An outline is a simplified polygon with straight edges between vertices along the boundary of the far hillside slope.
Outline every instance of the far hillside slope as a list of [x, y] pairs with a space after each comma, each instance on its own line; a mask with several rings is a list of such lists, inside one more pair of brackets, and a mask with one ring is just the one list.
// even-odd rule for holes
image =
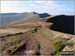
[[12, 24], [20, 24], [24, 23], [29, 22], [39, 21], [43, 19], [44, 18], [42, 18], [37, 14], [33, 15], [32, 15], [26, 18], [21, 19], [23, 20], [13, 21]]
[[[30, 16], [35, 17], [33, 15], [37, 15], [41, 18], [44, 18], [50, 16], [49, 14], [45, 13], [40, 14], [35, 12], [25, 12], [23, 13], [0, 13], [1, 17], [1, 21], [0, 24], [2, 25], [7, 24], [11, 22], [16, 21], [23, 19], [25, 19], [26, 17], [26, 19], [30, 17]], [[35, 18], [35, 19], [36, 19], [37, 18]]]
[[1, 16], [1, 24], [8, 24], [6, 23], [10, 22], [22, 19], [29, 16], [33, 14], [34, 13], [29, 13], [25, 12], [23, 13], [4, 13], [0, 14]]

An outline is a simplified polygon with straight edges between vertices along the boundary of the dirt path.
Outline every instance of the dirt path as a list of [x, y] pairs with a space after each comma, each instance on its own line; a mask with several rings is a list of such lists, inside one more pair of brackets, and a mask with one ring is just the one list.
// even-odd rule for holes
[[51, 48], [50, 43], [47, 39], [46, 41], [39, 33], [34, 36], [35, 40], [39, 42], [40, 46], [40, 53], [41, 55], [45, 55], [48, 54], [49, 55], [52, 51], [52, 46]]
[[37, 46], [36, 43], [37, 40], [40, 45], [40, 50], [39, 51], [40, 55], [50, 55], [50, 54], [52, 51], [53, 50], [51, 46], [49, 41], [44, 39], [38, 32], [37, 34], [36, 34], [32, 37], [27, 37], [26, 42], [26, 44], [17, 50], [14, 54], [15, 56], [18, 55], [27, 55], [31, 56], [31, 55], [36, 53]]
[[26, 44], [25, 44], [14, 53], [14, 56], [21, 55], [27, 55], [28, 56], [29, 55], [30, 56], [36, 53], [36, 42], [33, 38], [29, 37], [27, 37], [26, 42]]

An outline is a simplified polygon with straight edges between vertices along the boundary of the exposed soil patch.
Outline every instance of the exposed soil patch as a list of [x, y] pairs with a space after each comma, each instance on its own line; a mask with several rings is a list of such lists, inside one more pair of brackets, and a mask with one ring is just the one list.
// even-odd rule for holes
[[26, 38], [26, 43], [15, 52], [14, 53], [13, 55], [16, 55], [14, 56], [19, 55], [32, 55], [36, 53], [36, 42], [33, 38], [29, 37]]

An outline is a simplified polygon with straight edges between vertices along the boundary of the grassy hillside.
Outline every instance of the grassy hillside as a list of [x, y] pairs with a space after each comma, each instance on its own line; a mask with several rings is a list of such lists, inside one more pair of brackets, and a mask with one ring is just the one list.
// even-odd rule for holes
[[[8, 23], [9, 24], [11, 22], [21, 20], [23, 19], [27, 21], [35, 20], [36, 19], [37, 20], [40, 18], [44, 18], [50, 16], [49, 14], [45, 13], [40, 14], [35, 12], [29, 12], [31, 13], [27, 12], [23, 12], [25, 13], [0, 13], [1, 17], [1, 20], [0, 24], [4, 25]], [[30, 18], [31, 16], [31, 20]], [[35, 19], [34, 19], [34, 18], [35, 18]]]
[[[7, 27], [1, 28], [6, 30], [8, 29], [11, 30], [10, 33], [8, 35], [6, 32], [0, 35], [1, 37], [1, 43], [3, 44], [0, 44], [1, 45], [0, 47], [2, 52], [0, 53], [3, 55], [37, 55], [35, 56], [39, 55], [43, 55], [41, 54], [46, 55], [56, 55], [58, 56], [58, 52], [61, 51], [75, 51], [75, 46], [74, 48], [75, 42], [75, 36], [73, 34], [69, 34], [56, 30], [58, 31], [51, 29], [52, 25], [56, 24], [55, 23], [59, 26], [59, 24], [63, 26], [64, 28], [62, 21], [66, 23], [63, 23], [66, 25], [67, 22], [71, 22], [70, 21], [66, 21], [62, 20], [63, 18], [64, 17], [66, 19], [65, 17], [67, 16], [65, 16], [61, 17], [62, 16], [51, 16], [47, 18], [45, 18], [41, 20], [36, 20], [35, 19], [36, 18], [40, 19], [38, 18], [40, 17], [36, 15], [36, 17], [35, 17], [31, 17], [27, 18], [27, 22], [25, 19], [17, 22], [18, 21], [11, 23], [12, 24], [5, 26]], [[17, 29], [17, 32], [11, 33], [12, 31], [16, 31]], [[16, 30], [12, 30], [10, 29], [14, 29]], [[35, 20], [32, 20], [29, 19], [33, 19]], [[19, 31], [20, 29], [21, 31], [21, 32]], [[23, 31], [26, 30], [28, 31]], [[68, 18], [70, 18], [69, 16]], [[60, 24], [61, 22], [62, 24]], [[54, 21], [51, 21], [52, 20]]]
[[38, 21], [42, 20], [42, 19], [39, 15], [35, 14], [37, 15], [32, 15], [28, 17], [21, 20], [15, 21], [11, 23], [14, 24], [12, 23], [17, 24], [21, 24], [26, 22], [30, 22], [35, 21], [33, 22]]
[[4, 13], [0, 14], [1, 16], [1, 24], [5, 24], [10, 22], [15, 21], [22, 19], [26, 17], [30, 17], [28, 16], [33, 15], [33, 13], [29, 13], [25, 12], [26, 13]]

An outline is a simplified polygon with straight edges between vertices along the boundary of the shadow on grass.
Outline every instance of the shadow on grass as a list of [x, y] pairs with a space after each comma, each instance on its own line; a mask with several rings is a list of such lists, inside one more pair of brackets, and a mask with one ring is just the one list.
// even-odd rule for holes
[[74, 35], [74, 16], [70, 16], [61, 15], [57, 16], [51, 18], [46, 21], [47, 22], [52, 22], [53, 24], [50, 28], [50, 29], [61, 32], [70, 34]]

